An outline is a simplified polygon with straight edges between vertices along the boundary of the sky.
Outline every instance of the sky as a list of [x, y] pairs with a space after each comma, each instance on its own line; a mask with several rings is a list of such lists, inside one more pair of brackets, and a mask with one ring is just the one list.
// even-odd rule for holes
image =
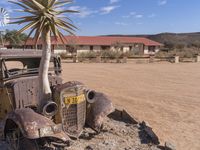
[[[68, 15], [73, 21], [75, 25], [80, 29], [75, 34], [79, 35], [91, 36], [96, 35], [121, 34], [127, 34], [131, 35], [138, 34], [155, 34], [163, 32], [173, 32], [177, 33], [186, 32], [200, 32], [200, 0], [75, 0], [73, 4], [67, 5], [68, 9], [72, 9], [80, 11], [80, 13], [75, 15]], [[19, 9], [11, 4], [10, 4], [5, 0], [0, 0], [0, 6], [6, 9], [9, 13], [10, 17], [15, 17], [21, 15], [21, 14], [15, 12], [15, 9]], [[6, 28], [13, 29], [18, 29], [23, 26], [15, 25], [8, 25], [4, 27], [0, 27], [0, 30], [5, 30]]]

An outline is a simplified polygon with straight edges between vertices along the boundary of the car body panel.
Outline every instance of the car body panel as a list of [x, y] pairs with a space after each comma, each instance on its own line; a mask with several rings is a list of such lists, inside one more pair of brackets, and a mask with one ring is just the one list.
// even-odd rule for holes
[[[62, 131], [62, 128], [61, 128], [55, 124], [52, 120], [48, 118], [33, 111], [32, 109], [28, 108], [24, 108], [20, 109], [16, 109], [16, 110], [9, 113], [6, 120], [11, 120], [15, 122], [18, 126], [24, 137], [28, 138], [29, 139], [36, 139], [46, 137], [53, 137], [61, 139], [64, 141], [65, 141], [69, 140], [68, 136]], [[50, 131], [49, 129], [50, 126]], [[41, 132], [42, 130], [42, 134]]]

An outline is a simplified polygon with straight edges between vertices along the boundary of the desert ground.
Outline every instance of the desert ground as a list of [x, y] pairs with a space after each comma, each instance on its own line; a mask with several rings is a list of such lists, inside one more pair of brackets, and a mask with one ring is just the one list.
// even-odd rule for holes
[[125, 64], [107, 64], [101, 63], [97, 64], [93, 63], [75, 63], [77, 64], [63, 62], [63, 75], [64, 81], [70, 81], [77, 80], [82, 82], [92, 89], [106, 93], [113, 102], [116, 107], [123, 108], [129, 111], [130, 113], [141, 121], [144, 120], [149, 123], [160, 138], [162, 143], [168, 141], [175, 144], [178, 150], [200, 150], [200, 63], [182, 63], [178, 64], [164, 63], [140, 64], [129, 63]]

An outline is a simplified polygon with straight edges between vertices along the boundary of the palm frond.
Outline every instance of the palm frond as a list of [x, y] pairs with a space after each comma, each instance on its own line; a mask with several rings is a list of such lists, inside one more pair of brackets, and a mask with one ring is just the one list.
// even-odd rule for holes
[[13, 0], [11, 1], [7, 1], [9, 2], [17, 5], [25, 9], [30, 9], [30, 7], [28, 7], [22, 3], [17, 2]]
[[18, 34], [24, 32], [24, 31], [32, 28], [39, 22], [32, 22], [30, 23], [25, 26], [20, 30], [17, 32]]
[[48, 6], [48, 8], [50, 8], [55, 4], [57, 0], [51, 0]]
[[[42, 5], [42, 2], [38, 2], [37, 0], [31, 0], [35, 5], [38, 8], [39, 11], [44, 11], [45, 10], [45, 7]], [[43, 1], [46, 1], [46, 0]], [[48, 1], [48, 0], [47, 0]]]
[[64, 10], [60, 11], [57, 11], [57, 15], [59, 15], [65, 13], [80, 13], [78, 11], [72, 10]]
[[24, 12], [28, 13], [31, 15], [24, 16], [17, 18], [13, 18], [13, 20], [10, 24], [21, 24], [26, 23], [26, 24], [22, 29], [18, 31], [20, 33], [25, 31], [26, 30], [30, 30], [29, 37], [35, 32], [34, 37], [36, 43], [39, 39], [42, 33], [46, 31], [44, 29], [48, 28], [53, 36], [57, 39], [58, 38], [60, 38], [64, 43], [64, 36], [60, 30], [64, 30], [70, 34], [74, 35], [74, 32], [78, 29], [73, 25], [72, 20], [65, 16], [65, 14], [72, 13], [78, 13], [78, 11], [72, 10], [62, 10], [62, 6], [74, 2], [71, 0], [19, 0], [17, 1], [11, 0], [8, 2], [10, 2], [17, 5], [22, 8], [21, 11]]
[[59, 1], [55, 2], [54, 6], [59, 6], [65, 4], [65, 5], [69, 4], [73, 2], [73, 0], [57, 0]]

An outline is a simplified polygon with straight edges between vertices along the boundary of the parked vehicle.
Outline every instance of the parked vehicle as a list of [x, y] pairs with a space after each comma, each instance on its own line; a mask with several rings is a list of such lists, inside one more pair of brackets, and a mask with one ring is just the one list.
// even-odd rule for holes
[[[61, 73], [62, 73], [61, 60], [58, 55], [52, 55], [49, 70], [49, 80], [52, 92], [52, 97], [41, 102], [39, 98], [38, 77], [39, 66], [42, 53], [39, 51], [27, 51], [17, 50], [15, 51], [8, 50], [4, 51], [0, 51], [0, 130], [0, 136], [8, 142], [12, 148], [21, 150], [26, 149], [32, 150], [41, 149], [49, 147], [54, 149], [58, 148], [60, 149], [68, 145], [69, 140], [72, 138], [78, 138], [81, 134], [85, 125], [90, 127], [97, 132], [100, 132], [103, 122], [103, 118], [113, 111], [112, 102], [103, 94], [89, 89], [83, 84], [77, 81], [73, 81], [65, 83], [62, 82]], [[38, 109], [42, 107], [42, 110]]]

